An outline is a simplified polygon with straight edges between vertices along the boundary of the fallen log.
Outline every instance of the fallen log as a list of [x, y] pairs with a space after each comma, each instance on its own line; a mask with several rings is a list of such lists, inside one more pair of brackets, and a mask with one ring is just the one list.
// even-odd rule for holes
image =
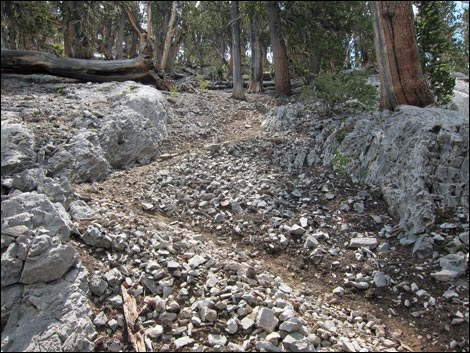
[[47, 74], [76, 79], [87, 82], [134, 81], [149, 84], [154, 84], [158, 89], [167, 90], [171, 87], [172, 83], [160, 77], [154, 69], [153, 61], [147, 56], [141, 55], [133, 59], [127, 60], [114, 60], [110, 61], [67, 58], [60, 58], [51, 54], [35, 51], [29, 51], [11, 50], [1, 49], [1, 71], [5, 72], [21, 74]]

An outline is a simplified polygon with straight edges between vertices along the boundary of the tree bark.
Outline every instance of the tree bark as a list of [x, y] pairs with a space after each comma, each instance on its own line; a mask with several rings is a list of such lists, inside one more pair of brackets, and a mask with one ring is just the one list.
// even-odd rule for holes
[[177, 2], [173, 0], [172, 6], [171, 15], [166, 35], [162, 57], [160, 68], [163, 72], [164, 74], [166, 67], [171, 45], [171, 41], [173, 36], [174, 31], [173, 26], [175, 21], [176, 15]]
[[290, 81], [287, 52], [286, 47], [281, 32], [281, 25], [279, 11], [279, 7], [277, 1], [267, 1], [266, 4], [268, 12], [269, 22], [269, 28], [273, 52], [273, 56], [275, 77], [275, 96], [290, 96], [292, 93]]
[[123, 48], [124, 32], [125, 18], [124, 13], [121, 13], [119, 18], [118, 27], [118, 31], [116, 41], [116, 59], [123, 59]]
[[93, 55], [89, 39], [86, 36], [83, 29], [83, 17], [85, 10], [83, 1], [63, 1], [64, 25], [64, 49], [65, 55], [74, 58], [90, 59]]
[[124, 9], [133, 28], [136, 34], [137, 33], [138, 34], [140, 43], [139, 53], [145, 55], [152, 55], [152, 46], [148, 36], [148, 33], [144, 30], [142, 28], [138, 22], [135, 18], [131, 8], [127, 5]]
[[54, 55], [35, 51], [23, 51], [5, 50], [1, 49], [1, 68], [2, 72], [6, 72], [24, 74], [47, 74], [93, 82], [125, 81], [130, 80], [145, 83], [154, 83], [158, 89], [165, 90], [169, 90], [171, 83], [160, 78], [153, 68], [152, 60], [148, 57], [141, 55], [134, 59], [128, 60], [117, 60], [111, 61], [78, 59], [66, 58], [58, 58]]
[[263, 58], [262, 55], [260, 42], [259, 37], [259, 23], [258, 16], [254, 13], [250, 18], [250, 26], [251, 48], [251, 68], [250, 77], [249, 92], [254, 93], [258, 93], [263, 91], [263, 69], [262, 62]]
[[394, 110], [397, 105], [404, 104], [422, 107], [428, 106], [434, 102], [432, 92], [428, 86], [420, 65], [411, 1], [372, 1], [370, 4], [375, 37], [377, 59], [380, 73], [381, 85], [381, 102], [380, 109]]
[[233, 89], [232, 98], [242, 100], [246, 99], [245, 98], [243, 87], [243, 81], [241, 69], [241, 59], [240, 36], [240, 29], [239, 12], [238, 1], [231, 1], [231, 11], [232, 33], [232, 46], [233, 68]]
[[171, 55], [169, 55], [169, 58], [167, 66], [170, 68], [171, 72], [173, 72], [173, 67], [182, 44], [189, 30], [188, 26], [184, 24], [183, 25], [183, 26], [179, 32], [177, 34], [173, 44], [172, 44], [171, 50]]

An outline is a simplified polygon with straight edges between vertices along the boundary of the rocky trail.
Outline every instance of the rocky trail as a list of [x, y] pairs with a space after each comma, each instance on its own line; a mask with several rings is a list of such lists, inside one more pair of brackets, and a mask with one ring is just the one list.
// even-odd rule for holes
[[[437, 214], [432, 231], [433, 246], [407, 246], [406, 238], [400, 237], [403, 227], [398, 218], [390, 216], [381, 188], [369, 186], [349, 176], [340, 158], [333, 157], [332, 167], [320, 163], [328, 152], [326, 143], [332, 133], [350, 133], [348, 121], [325, 117], [313, 108], [289, 129], [271, 128], [269, 112], [297, 106], [300, 96], [282, 104], [268, 95], [249, 94], [246, 101], [232, 100], [228, 91], [164, 94], [171, 115], [166, 123], [167, 136], [159, 146], [159, 154], [147, 164], [114, 171], [100, 180], [88, 182], [86, 169], [70, 163], [84, 177], [71, 184], [70, 214], [73, 221], [69, 244], [79, 253], [79, 263], [88, 271], [89, 299], [95, 332], [90, 334], [95, 351], [284, 351], [469, 351], [468, 232], [468, 208], [459, 207]], [[36, 123], [48, 135], [55, 134], [60, 142], [42, 144], [53, 149], [73, 141], [77, 121], [60, 124], [45, 120]], [[55, 102], [46, 108], [58, 117], [57, 109], [67, 109], [67, 98], [83, 97], [81, 91], [66, 86], [65, 96], [56, 93], [64, 83], [47, 86]], [[11, 95], [2, 88], [2, 124], [5, 107], [21, 106], [22, 98], [32, 94], [44, 103], [48, 98], [35, 87], [26, 92], [13, 89]], [[4, 298], [4, 283], [4, 236], [11, 228], [2, 225], [2, 349], [16, 347], [4, 339]], [[79, 116], [93, 115], [87, 126], [92, 128], [102, 101], [80, 108]], [[2, 220], [14, 217], [3, 210], [4, 188], [14, 190], [15, 180], [4, 180], [2, 171]], [[451, 280], [438, 280], [449, 267], [458, 272]], [[26, 117], [34, 121], [35, 110], [26, 107]], [[63, 175], [70, 175], [55, 167]]]

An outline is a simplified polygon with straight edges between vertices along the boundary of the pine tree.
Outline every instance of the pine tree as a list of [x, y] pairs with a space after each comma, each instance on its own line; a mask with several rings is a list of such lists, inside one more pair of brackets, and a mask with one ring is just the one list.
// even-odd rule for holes
[[455, 79], [452, 74], [452, 59], [451, 55], [453, 50], [452, 35], [453, 30], [445, 20], [446, 16], [443, 1], [417, 1], [418, 13], [416, 18], [417, 34], [423, 71], [429, 78], [431, 86], [436, 100], [438, 104], [445, 104], [450, 103], [455, 85]]

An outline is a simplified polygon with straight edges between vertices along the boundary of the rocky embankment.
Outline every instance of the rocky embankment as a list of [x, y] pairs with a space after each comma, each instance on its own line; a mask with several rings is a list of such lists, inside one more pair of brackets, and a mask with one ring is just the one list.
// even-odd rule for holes
[[369, 115], [352, 114], [344, 119], [326, 118], [319, 114], [315, 102], [292, 102], [278, 108], [268, 96], [250, 95], [247, 102], [234, 102], [226, 92], [203, 92], [163, 95], [152, 88], [133, 83], [79, 84], [43, 76], [2, 79], [2, 351], [63, 350], [130, 351], [385, 351], [468, 350], [468, 117], [452, 111], [401, 107], [397, 112]]

